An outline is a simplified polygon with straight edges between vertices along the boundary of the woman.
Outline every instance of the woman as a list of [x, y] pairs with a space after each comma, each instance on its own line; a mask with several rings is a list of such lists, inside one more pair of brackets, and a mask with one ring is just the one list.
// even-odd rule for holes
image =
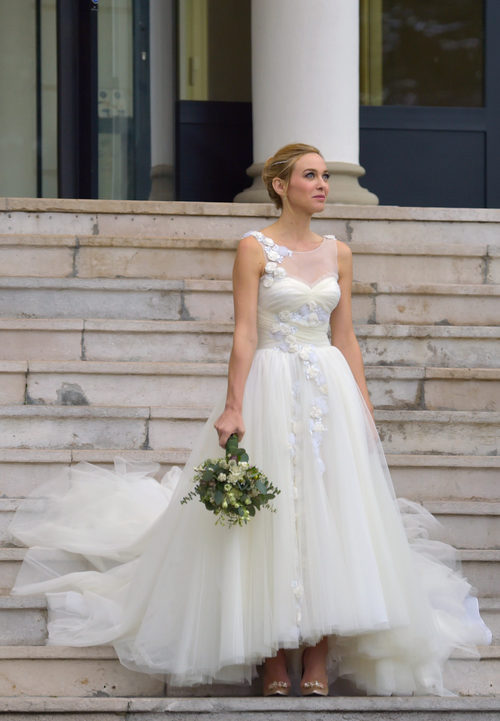
[[[311, 216], [324, 209], [329, 190], [328, 173], [324, 160], [317, 149], [311, 146], [298, 144], [282, 148], [265, 165], [263, 177], [270, 196], [281, 211], [280, 219], [259, 233], [249, 235], [240, 242], [233, 273], [235, 318], [233, 347], [229, 367], [227, 400], [224, 411], [215, 424], [223, 448], [232, 433], [237, 433], [240, 441], [244, 434], [242, 408], [245, 383], [258, 342], [257, 323], [258, 292], [261, 278], [265, 277], [266, 261], [264, 238], [273, 240], [276, 245], [297, 254], [318, 250], [324, 255], [321, 246], [327, 242], [325, 263], [330, 263], [330, 272], [326, 277], [332, 301], [337, 302], [337, 287], [340, 291], [340, 298], [330, 317], [332, 345], [339, 349], [348, 362], [368, 409], [373, 412], [367, 389], [360, 350], [353, 330], [351, 310], [352, 260], [350, 248], [338, 241], [328, 242], [310, 229]], [[326, 668], [327, 642], [325, 637], [304, 654], [303, 693], [326, 694], [328, 689]], [[273, 692], [287, 694], [291, 686], [286, 669], [285, 657], [282, 649], [275, 658], [266, 660], [263, 682], [264, 694]], [[338, 285], [334, 275], [336, 265], [338, 269]], [[317, 268], [323, 276], [324, 265]]]
[[[443, 693], [442, 666], [455, 646], [470, 650], [489, 639], [466, 580], [442, 562], [450, 547], [428, 541], [425, 530], [430, 515], [408, 502], [400, 515], [374, 423], [359, 350], [351, 322], [352, 259], [348, 247], [331, 236], [320, 237], [310, 230], [310, 216], [324, 208], [328, 190], [328, 175], [323, 157], [315, 147], [298, 144], [283, 147], [265, 165], [263, 176], [273, 201], [283, 210], [279, 219], [262, 231], [252, 231], [240, 242], [234, 268], [235, 328], [226, 399], [215, 408], [199, 438], [175, 490], [172, 477], [167, 496], [143, 473], [127, 474], [123, 467], [112, 473], [84, 465], [72, 470], [68, 489], [53, 488], [39, 522], [19, 516], [12, 535], [24, 544], [48, 547], [29, 550], [14, 590], [18, 593], [48, 593], [50, 643], [72, 645], [112, 643], [125, 666], [149, 673], [164, 673], [172, 685], [251, 681], [258, 665], [264, 661], [263, 693], [287, 695], [291, 689], [284, 649], [303, 649], [301, 693], [326, 695], [333, 674], [350, 677], [361, 689], [374, 694]], [[252, 460], [281, 491], [275, 502], [277, 513], [259, 512], [247, 526], [228, 529], [217, 526], [200, 503], [179, 505], [191, 484], [194, 465], [218, 453], [214, 424], [222, 447], [233, 432], [242, 437]]]

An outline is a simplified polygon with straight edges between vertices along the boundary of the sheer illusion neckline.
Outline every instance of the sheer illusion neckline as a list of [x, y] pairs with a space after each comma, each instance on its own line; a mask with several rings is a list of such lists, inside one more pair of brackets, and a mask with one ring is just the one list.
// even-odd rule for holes
[[285, 249], [291, 253], [296, 254], [311, 253], [323, 247], [325, 240], [325, 236], [323, 236], [320, 244], [315, 247], [308, 250], [294, 250], [285, 245], [277, 243], [274, 239], [269, 237], [262, 233], [262, 236], [273, 242], [277, 247]]

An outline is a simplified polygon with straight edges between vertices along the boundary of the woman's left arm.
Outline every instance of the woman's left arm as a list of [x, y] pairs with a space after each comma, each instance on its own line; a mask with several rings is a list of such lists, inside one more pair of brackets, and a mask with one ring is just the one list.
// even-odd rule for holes
[[332, 344], [340, 350], [346, 359], [370, 412], [373, 417], [373, 406], [370, 400], [366, 382], [362, 357], [359, 345], [353, 329], [351, 296], [353, 275], [352, 266], [352, 253], [350, 249], [345, 243], [337, 241], [338, 270], [339, 274], [339, 284], [341, 291], [341, 297], [339, 303], [332, 313], [330, 319]]

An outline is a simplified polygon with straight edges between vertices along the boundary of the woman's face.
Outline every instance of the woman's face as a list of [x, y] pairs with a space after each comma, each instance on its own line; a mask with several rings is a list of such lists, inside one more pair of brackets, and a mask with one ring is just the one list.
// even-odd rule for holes
[[309, 153], [300, 157], [294, 165], [285, 193], [286, 200], [290, 206], [312, 214], [323, 210], [329, 190], [328, 180], [329, 176], [324, 159], [316, 153]]

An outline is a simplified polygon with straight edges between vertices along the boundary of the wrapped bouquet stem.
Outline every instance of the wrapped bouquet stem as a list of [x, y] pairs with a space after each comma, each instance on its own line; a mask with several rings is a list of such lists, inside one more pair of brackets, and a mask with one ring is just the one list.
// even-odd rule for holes
[[247, 454], [244, 448], [239, 448], [237, 435], [233, 434], [226, 443], [226, 458], [208, 459], [194, 469], [195, 473], [193, 480], [195, 487], [181, 500], [182, 504], [197, 498], [211, 511], [216, 515], [216, 524], [230, 526], [246, 524], [261, 508], [276, 511], [271, 502], [280, 492], [257, 467], [251, 465]]

